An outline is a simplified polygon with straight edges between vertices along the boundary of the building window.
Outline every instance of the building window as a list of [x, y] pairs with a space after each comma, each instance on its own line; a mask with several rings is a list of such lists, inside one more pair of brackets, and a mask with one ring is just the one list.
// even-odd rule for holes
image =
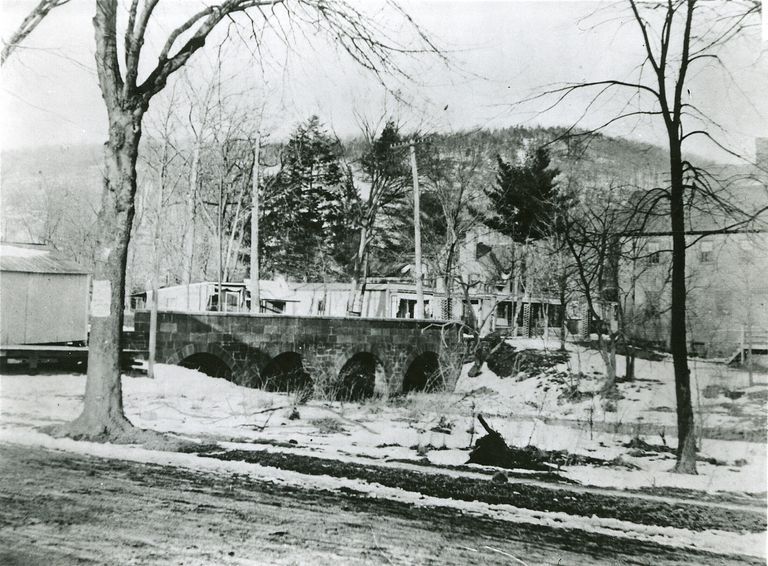
[[282, 314], [285, 312], [286, 302], [277, 300], [267, 300], [265, 305], [262, 307], [266, 312], [276, 314]]
[[237, 312], [240, 302], [240, 298], [238, 292], [233, 292], [227, 291], [225, 294], [225, 310], [228, 312]]
[[660, 264], [660, 257], [659, 246], [658, 242], [648, 242], [648, 264]]
[[415, 310], [416, 300], [406, 299], [399, 299], [398, 308], [396, 315], [396, 318], [414, 318], [414, 314]]
[[513, 303], [510, 301], [505, 301], [497, 304], [496, 309], [496, 320], [497, 326], [502, 326], [506, 327], [512, 325], [512, 322], [514, 307]]
[[702, 241], [700, 244], [700, 250], [699, 257], [700, 263], [709, 263], [713, 261], [713, 243], [709, 241]]

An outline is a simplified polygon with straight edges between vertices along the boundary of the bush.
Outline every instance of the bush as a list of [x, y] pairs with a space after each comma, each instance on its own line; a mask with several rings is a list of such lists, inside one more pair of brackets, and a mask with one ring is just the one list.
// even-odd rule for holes
[[514, 347], [504, 342], [491, 352], [487, 359], [487, 365], [494, 373], [503, 378], [523, 372], [530, 376], [568, 361], [569, 353], [558, 351], [553, 352], [534, 350], [530, 349], [517, 351]]
[[487, 367], [498, 376], [503, 378], [508, 377], [515, 372], [515, 366], [517, 355], [515, 348], [506, 343], [502, 343], [487, 357]]
[[345, 428], [339, 420], [331, 417], [323, 417], [310, 421], [311, 425], [315, 426], [320, 434], [330, 434], [344, 432]]

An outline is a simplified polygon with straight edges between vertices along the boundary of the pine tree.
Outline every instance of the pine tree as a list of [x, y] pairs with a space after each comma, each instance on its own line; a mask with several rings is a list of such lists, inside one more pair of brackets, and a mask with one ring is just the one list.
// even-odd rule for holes
[[319, 280], [325, 275], [341, 276], [346, 271], [354, 228], [352, 211], [357, 205], [357, 196], [350, 182], [348, 172], [341, 164], [342, 148], [340, 142], [325, 132], [317, 116], [312, 116], [305, 124], [299, 125], [291, 136], [283, 151], [281, 169], [274, 177], [268, 180], [264, 189], [262, 229], [265, 237], [261, 241], [265, 272], [279, 273], [300, 279]]
[[550, 169], [550, 161], [549, 152], [543, 148], [537, 148], [528, 154], [524, 163], [520, 165], [509, 164], [497, 155], [498, 171], [496, 184], [485, 192], [490, 201], [492, 215], [485, 221], [489, 226], [521, 243], [532, 240], [539, 240], [545, 238], [551, 229], [552, 219], [556, 217], [557, 186], [555, 179], [559, 174], [559, 170], [555, 168]]

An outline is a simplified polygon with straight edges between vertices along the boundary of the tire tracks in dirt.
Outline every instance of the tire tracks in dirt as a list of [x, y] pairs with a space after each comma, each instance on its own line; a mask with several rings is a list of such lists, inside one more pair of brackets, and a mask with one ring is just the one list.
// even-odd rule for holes
[[511, 523], [440, 507], [422, 507], [402, 502], [356, 494], [275, 484], [238, 473], [228, 474], [25, 447], [0, 445], [0, 561], [4, 564], [165, 564], [169, 563], [200, 564], [354, 564], [377, 563], [408, 564], [508, 564], [513, 556], [529, 564], [732, 564], [762, 564], [760, 559], [712, 553], [688, 548], [679, 549], [647, 541], [622, 539], [573, 529]]

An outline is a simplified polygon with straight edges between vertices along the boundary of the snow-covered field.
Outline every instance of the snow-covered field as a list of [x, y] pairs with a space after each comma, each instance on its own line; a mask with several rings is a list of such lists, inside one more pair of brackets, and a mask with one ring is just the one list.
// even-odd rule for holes
[[[762, 492], [766, 490], [766, 443], [703, 438], [700, 442], [702, 456], [717, 459], [717, 465], [700, 461], [698, 477], [670, 473], [675, 458], [669, 452], [635, 458], [624, 445], [638, 433], [649, 444], [674, 446], [674, 392], [671, 362], [638, 360], [636, 370], [639, 381], [619, 384], [624, 398], [615, 402], [615, 410], [606, 411], [599, 395], [572, 402], [559, 398], [564, 384], [549, 382], [546, 377], [501, 379], [486, 368], [480, 376], [468, 378], [465, 370], [454, 393], [416, 393], [394, 401], [374, 400], [362, 404], [314, 401], [297, 407], [298, 415], [294, 414], [294, 396], [246, 388], [181, 367], [159, 365], [156, 380], [143, 377], [123, 377], [124, 402], [127, 415], [137, 426], [178, 434], [202, 442], [224, 442], [230, 447], [296, 451], [311, 451], [313, 455], [368, 461], [417, 460], [426, 458], [437, 465], [466, 463], [473, 440], [485, 433], [474, 418], [480, 412], [511, 446], [533, 445], [545, 450], [560, 450], [610, 460], [618, 458], [640, 468], [569, 466], [563, 474], [585, 484], [623, 488], [648, 486], [689, 488], [709, 491]], [[85, 376], [69, 375], [0, 375], [0, 425], [4, 431], [20, 430], [75, 418], [81, 409]], [[696, 394], [697, 422], [708, 427], [749, 427], [765, 417], [766, 385], [748, 387], [739, 399], [731, 399], [720, 394], [708, 399]], [[692, 372], [698, 391], [715, 383], [733, 389], [744, 382], [745, 374], [716, 364], [692, 363]], [[596, 352], [573, 347], [570, 367], [587, 375], [578, 386], [582, 391], [599, 390], [601, 362]], [[517, 348], [542, 347], [541, 340], [516, 341]]]
[[[435, 466], [429, 473], [488, 479], [471, 468], [452, 469], [442, 466], [466, 463], [472, 443], [484, 433], [475, 416], [482, 413], [510, 445], [557, 450], [635, 465], [634, 470], [624, 466], [567, 466], [560, 474], [581, 484], [572, 489], [666, 487], [686, 488], [708, 492], [759, 493], [766, 491], [766, 443], [703, 438], [700, 442], [702, 456], [716, 459], [716, 463], [698, 462], [699, 476], [672, 474], [673, 455], [665, 452], [633, 456], [624, 444], [638, 434], [649, 444], [674, 446], [674, 393], [671, 363], [637, 360], [637, 381], [619, 384], [621, 397], [610, 411], [599, 394], [601, 360], [595, 352], [573, 347], [571, 362], [542, 375], [524, 379], [500, 378], [487, 369], [474, 379], [466, 376], [467, 366], [453, 393], [418, 393], [395, 399], [350, 403], [312, 401], [297, 406], [294, 395], [253, 390], [182, 367], [159, 365], [156, 378], [123, 376], [123, 396], [127, 416], [137, 426], [175, 434], [201, 444], [216, 443], [227, 449], [280, 451], [358, 463], [426, 471], [425, 461]], [[638, 525], [619, 520], [530, 511], [510, 506], [429, 497], [358, 480], [308, 475], [241, 462], [223, 462], [190, 455], [50, 438], [39, 427], [73, 419], [80, 413], [85, 385], [84, 375], [0, 375], [0, 442], [64, 450], [84, 454], [227, 473], [247, 473], [256, 478], [309, 488], [347, 489], [414, 504], [447, 506], [508, 521], [584, 529], [613, 536], [714, 551], [764, 557], [765, 533], [692, 532], [682, 528]], [[763, 384], [745, 388], [745, 375], [716, 364], [692, 364], [697, 393], [712, 385], [707, 396], [696, 394], [697, 420], [711, 431], [721, 427], [732, 431], [764, 421], [767, 387]], [[575, 401], [562, 398], [562, 392], [571, 385], [553, 374], [567, 369], [584, 373], [576, 388], [583, 393]], [[542, 348], [540, 341], [516, 341], [517, 348]], [[636, 494], [632, 497], [654, 498], [660, 495]]]

